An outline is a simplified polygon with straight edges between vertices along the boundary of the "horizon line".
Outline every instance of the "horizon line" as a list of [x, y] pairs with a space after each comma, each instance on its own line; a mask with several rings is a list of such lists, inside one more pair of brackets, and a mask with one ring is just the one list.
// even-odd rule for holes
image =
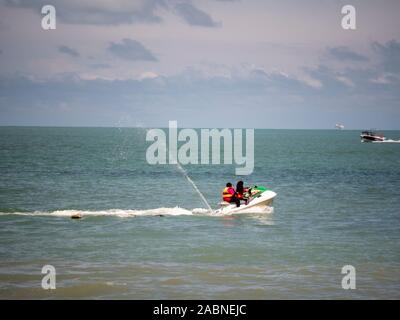
[[[257, 127], [196, 127], [179, 127], [178, 125], [178, 129], [239, 129], [270, 130], [323, 130], [346, 131], [373, 130], [376, 131], [388, 130], [391, 131], [400, 131], [400, 128], [396, 129], [390, 128], [383, 129], [377, 128], [350, 128], [346, 129], [328, 128], [279, 128]], [[76, 125], [78, 126], [72, 125], [0, 125], [1, 128], [8, 128], [12, 127], [17, 128], [111, 128], [142, 129], [156, 129], [154, 128], [163, 129], [169, 129], [169, 127], [143, 126], [106, 126], [96, 126], [88, 125], [84, 126]]]

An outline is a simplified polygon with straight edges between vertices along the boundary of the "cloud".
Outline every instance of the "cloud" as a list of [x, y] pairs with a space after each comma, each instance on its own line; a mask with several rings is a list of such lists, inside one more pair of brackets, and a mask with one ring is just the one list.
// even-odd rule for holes
[[[163, 21], [162, 17], [159, 14], [161, 9], [171, 11], [180, 16], [190, 25], [196, 26], [215, 27], [221, 25], [211, 18], [209, 14], [197, 8], [189, 2], [181, 2], [177, 4], [175, 0], [125, 0], [103, 1], [84, 0], [78, 1], [53, 0], [51, 3], [57, 9], [57, 17], [65, 23], [74, 24], [103, 25], [114, 25], [140, 23], [159, 23]], [[42, 6], [49, 4], [47, 0], [0, 0], [0, 2], [12, 7], [27, 8], [31, 9], [39, 13]]]
[[[204, 75], [193, 67], [177, 75], [166, 77], [151, 71], [144, 72], [139, 79], [116, 80], [95, 78], [85, 79], [73, 74], [67, 74], [54, 79], [36, 81], [25, 77], [17, 76], [12, 78], [0, 77], [0, 104], [1, 124], [60, 125], [116, 125], [121, 114], [131, 114], [137, 120], [152, 126], [165, 126], [169, 119], [177, 119], [181, 125], [199, 127], [293, 127], [332, 127], [331, 113], [339, 113], [355, 126], [364, 127], [366, 118], [376, 120], [379, 127], [387, 127], [398, 128], [400, 87], [400, 80], [382, 81], [375, 80], [379, 74], [377, 70], [360, 68], [348, 69], [339, 72], [324, 66], [317, 68], [308, 70], [308, 74], [316, 81], [320, 82], [321, 86], [310, 85], [305, 81], [294, 76], [280, 72], [270, 72], [260, 69], [249, 70], [246, 74], [232, 72], [230, 77]], [[68, 114], [56, 108], [62, 102], [71, 109]], [[251, 110], [245, 119], [236, 115]], [[376, 105], [379, 105], [379, 119], [376, 119]]]
[[189, 3], [179, 3], [175, 5], [175, 9], [178, 15], [182, 17], [189, 25], [197, 26], [210, 27], [215, 27], [220, 26], [220, 23], [215, 22], [210, 15]]
[[71, 48], [64, 45], [62, 45], [58, 47], [58, 51], [61, 53], [74, 57], [78, 57], [81, 55], [76, 50]]
[[103, 63], [93, 63], [95, 64], [91, 64], [90, 67], [94, 69], [106, 69], [111, 68], [111, 65]]
[[134, 61], [158, 61], [149, 50], [144, 47], [141, 43], [135, 40], [124, 38], [121, 43], [117, 43], [111, 42], [108, 48], [110, 52], [122, 59]]
[[342, 46], [338, 46], [340, 47], [327, 48], [328, 54], [338, 60], [344, 61], [356, 61], [354, 62], [362, 61], [366, 61], [370, 60], [366, 57], [353, 51], [351, 51], [348, 47]]
[[[86, 0], [76, 1], [52, 0], [50, 4], [54, 6], [57, 11], [57, 18], [66, 23], [77, 24], [112, 25], [139, 23], [157, 23], [162, 21], [161, 17], [155, 13], [160, 8], [166, 8], [166, 2], [169, 0], [131, 0], [98, 1]], [[40, 8], [50, 3], [46, 0], [0, 0], [0, 2], [12, 7], [29, 8], [40, 14]]]
[[150, 71], [146, 71], [148, 72], [144, 72], [140, 75], [140, 79], [153, 79], [158, 77], [159, 75], [157, 73]]
[[374, 42], [372, 45], [373, 49], [380, 55], [383, 69], [388, 72], [393, 73], [400, 73], [400, 41], [392, 40], [383, 45], [378, 42]]

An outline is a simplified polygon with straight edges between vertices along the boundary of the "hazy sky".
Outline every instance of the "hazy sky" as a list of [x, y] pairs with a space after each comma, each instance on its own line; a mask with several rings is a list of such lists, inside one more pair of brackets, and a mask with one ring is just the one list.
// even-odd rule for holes
[[[0, 125], [111, 126], [135, 126], [166, 127], [169, 120], [177, 120], [180, 127], [332, 128], [338, 121], [349, 128], [400, 129], [400, 0], [369, 1], [307, 0], [268, 1], [264, 0], [92, 0], [0, 0]], [[44, 31], [41, 27], [41, 7], [47, 4], [55, 5], [57, 15], [57, 29]], [[341, 7], [350, 3], [356, 8], [357, 30], [344, 30], [341, 26]]]

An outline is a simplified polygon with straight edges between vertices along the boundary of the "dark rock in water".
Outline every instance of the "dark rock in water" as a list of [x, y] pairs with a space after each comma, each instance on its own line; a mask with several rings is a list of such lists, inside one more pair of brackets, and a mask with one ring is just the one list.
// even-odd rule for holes
[[71, 214], [71, 219], [81, 219], [82, 217], [82, 215], [80, 214], [73, 214], [72, 216]]
[[165, 216], [161, 214], [160, 214], [156, 216], [163, 217]]

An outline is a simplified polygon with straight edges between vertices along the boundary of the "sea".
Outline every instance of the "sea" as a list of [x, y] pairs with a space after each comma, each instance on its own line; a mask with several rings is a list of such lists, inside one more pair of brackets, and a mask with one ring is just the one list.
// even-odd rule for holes
[[[235, 176], [236, 165], [182, 165], [182, 170], [175, 164], [151, 165], [146, 161], [146, 151], [151, 143], [146, 140], [146, 128], [0, 127], [0, 299], [400, 299], [400, 142], [400, 131], [384, 131], [392, 143], [361, 143], [359, 130], [284, 130], [256, 129], [254, 140], [254, 171], [248, 176]], [[259, 185], [265, 186], [278, 193], [270, 210], [265, 213], [219, 216], [210, 212], [189, 178], [212, 208], [217, 210], [225, 183], [243, 180], [246, 186]], [[54, 267], [55, 290], [41, 286], [47, 274], [43, 268], [48, 265]], [[74, 215], [79, 215], [82, 219], [70, 219]]]

